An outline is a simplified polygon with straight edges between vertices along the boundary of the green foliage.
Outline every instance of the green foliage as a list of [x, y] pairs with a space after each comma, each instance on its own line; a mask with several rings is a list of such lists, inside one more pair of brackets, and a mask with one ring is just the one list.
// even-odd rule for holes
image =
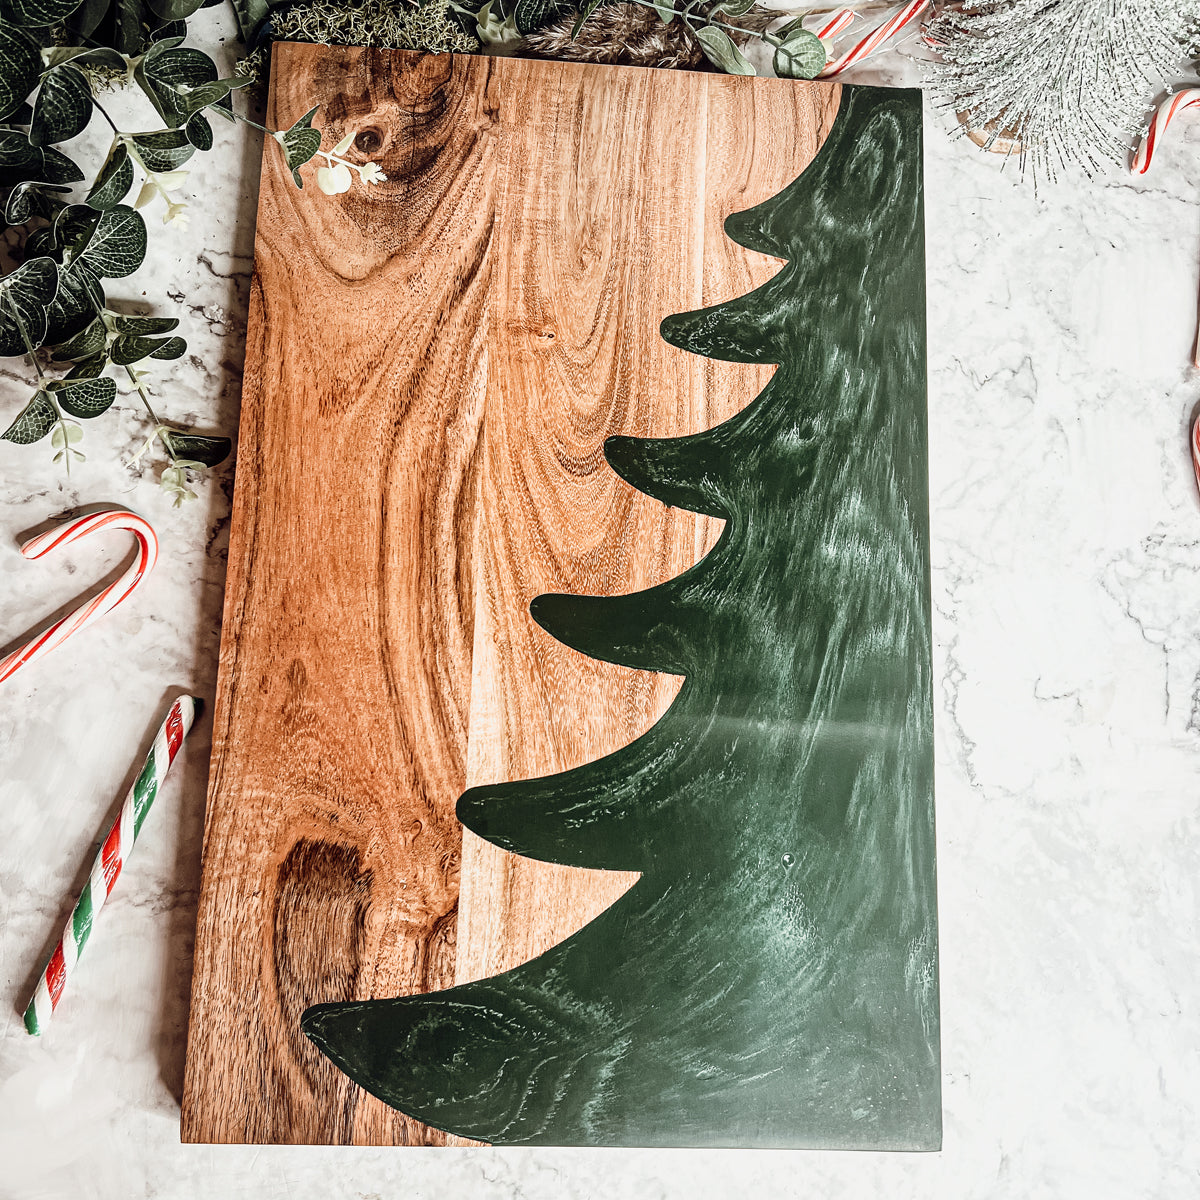
[[47, 311], [57, 294], [59, 270], [57, 262], [48, 257], [41, 257], [26, 262], [0, 283], [0, 355], [11, 356], [25, 353], [41, 345], [47, 333]]
[[559, 18], [574, 9], [575, 5], [571, 0], [518, 0], [514, 9], [515, 24], [519, 32], [524, 35], [542, 28], [551, 21]]
[[30, 131], [28, 137], [31, 145], [39, 147], [71, 139], [86, 127], [92, 112], [92, 96], [88, 82], [78, 69], [70, 65], [58, 65], [45, 72], [34, 103]]
[[740, 51], [729, 35], [722, 29], [712, 25], [702, 27], [696, 30], [696, 36], [706, 57], [717, 66], [728, 73], [733, 74], [754, 76], [756, 72], [753, 66]]
[[43, 28], [55, 25], [67, 18], [79, 6], [80, 0], [6, 0], [1, 11], [4, 22], [24, 28]]
[[773, 67], [777, 75], [784, 78], [814, 79], [826, 65], [827, 57], [825, 46], [815, 34], [802, 29], [798, 29], [788, 35], [776, 49], [773, 59]]
[[144, 168], [150, 172], [165, 172], [181, 167], [195, 151], [184, 130], [169, 129], [153, 133], [133, 135], [130, 140], [133, 149]]
[[33, 444], [48, 434], [58, 420], [58, 411], [45, 392], [39, 390], [0, 437], [4, 440], [17, 444]]
[[26, 98], [35, 86], [42, 67], [38, 44], [21, 29], [0, 20], [0, 119], [8, 118]]
[[134, 167], [127, 145], [117, 138], [105, 163], [98, 174], [92, 187], [87, 194], [86, 201], [89, 205], [99, 211], [110, 209], [121, 202], [132, 188], [134, 180]]
[[321, 134], [310, 126], [317, 109], [313, 108], [301, 118], [289, 129], [274, 135], [282, 149], [286, 164], [292, 172], [294, 182], [298, 188], [302, 188], [303, 184], [298, 168], [311, 160], [320, 146]]
[[89, 419], [104, 413], [114, 402], [116, 394], [116, 383], [111, 377], [98, 377], [72, 381], [68, 380], [53, 381], [48, 386], [48, 390], [62, 409], [71, 415], [83, 419]]
[[[177, 219], [186, 204], [174, 196], [188, 173], [181, 169], [196, 152], [212, 149], [215, 136], [206, 112], [236, 120], [230, 94], [251, 81], [240, 76], [222, 79], [208, 55], [184, 45], [184, 22], [203, 0], [0, 0], [0, 200], [8, 227], [7, 242], [22, 265], [0, 280], [0, 357], [25, 358], [38, 378], [36, 390], [0, 438], [29, 445], [53, 433], [54, 459], [67, 465], [84, 457], [75, 447], [83, 433], [73, 419], [92, 420], [113, 406], [122, 380], [139, 396], [155, 426], [150, 441], [161, 443], [172, 461], [162, 480], [177, 502], [195, 495], [187, 485], [193, 473], [221, 462], [231, 450], [228, 438], [199, 436], [163, 425], [152, 410], [143, 367], [180, 358], [188, 348], [174, 318], [126, 316], [108, 307], [107, 281], [128, 278], [143, 264], [148, 244], [144, 217], [126, 202], [140, 175], [143, 181], [138, 207], [160, 197], [165, 203], [164, 223]], [[132, 82], [141, 90], [162, 126], [134, 132], [115, 131], [107, 156], [86, 171], [58, 146], [84, 131], [98, 107], [97, 80]], [[299, 186], [299, 169], [320, 150], [321, 134], [311, 127], [315, 109], [276, 137]], [[256, 12], [256, 0], [241, 9]]]

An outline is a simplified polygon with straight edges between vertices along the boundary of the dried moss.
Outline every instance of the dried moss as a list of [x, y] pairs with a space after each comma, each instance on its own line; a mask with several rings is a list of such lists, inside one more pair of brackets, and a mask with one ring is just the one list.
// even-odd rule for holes
[[343, 4], [331, 0], [314, 0], [310, 3], [299, 3], [273, 14], [271, 20], [274, 39], [337, 45], [353, 45], [428, 51], [434, 53], [458, 52], [470, 53], [479, 50], [478, 39], [463, 31], [450, 15], [449, 6], [444, 0], [436, 0], [423, 4], [407, 3], [403, 0], [347, 0]]

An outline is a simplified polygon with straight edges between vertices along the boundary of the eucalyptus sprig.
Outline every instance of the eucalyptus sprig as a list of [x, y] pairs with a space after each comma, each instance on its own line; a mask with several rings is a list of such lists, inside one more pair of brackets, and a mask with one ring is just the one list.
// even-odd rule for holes
[[[184, 19], [201, 6], [199, 0], [0, 0], [0, 193], [9, 239], [24, 262], [0, 281], [0, 357], [26, 356], [36, 378], [33, 394], [0, 435], [9, 442], [31, 445], [50, 434], [56, 462], [82, 461], [80, 420], [92, 420], [114, 405], [120, 376], [129, 393], [138, 397], [154, 427], [145, 447], [160, 444], [169, 460], [161, 481], [177, 504], [194, 496], [188, 485], [193, 474], [222, 461], [231, 450], [230, 438], [195, 434], [159, 420], [147, 382], [153, 363], [178, 359], [187, 349], [175, 318], [127, 316], [108, 306], [107, 288], [140, 268], [147, 250], [147, 228], [141, 210], [160, 201], [163, 224], [186, 222], [186, 203], [177, 196], [188, 175], [183, 168], [194, 153], [213, 148], [212, 115], [264, 128], [233, 110], [232, 94], [250, 81], [238, 76], [222, 78], [211, 57], [184, 44]], [[299, 170], [321, 152], [342, 191], [352, 166], [365, 184], [385, 179], [377, 164], [353, 164], [339, 157], [346, 145], [322, 153], [320, 132], [312, 128], [313, 109], [287, 130], [263, 130], [275, 138], [298, 187], [303, 185]], [[159, 126], [137, 131], [120, 129], [98, 99], [98, 81], [116, 79], [138, 86]], [[89, 172], [57, 146], [83, 132], [97, 112], [112, 129], [107, 156]], [[140, 177], [142, 184], [132, 207], [126, 201]]]

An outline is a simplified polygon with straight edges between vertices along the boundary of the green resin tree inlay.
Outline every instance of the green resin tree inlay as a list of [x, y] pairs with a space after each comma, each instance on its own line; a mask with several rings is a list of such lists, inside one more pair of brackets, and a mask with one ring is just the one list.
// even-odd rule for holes
[[710, 431], [673, 439], [610, 438], [604, 450], [611, 466], [635, 487], [665, 503], [726, 519], [720, 542], [697, 566], [658, 587], [622, 597], [539, 596], [531, 615], [559, 640], [597, 659], [687, 676], [674, 705], [644, 736], [613, 754], [560, 775], [468, 790], [457, 804], [462, 823], [487, 840], [522, 855], [563, 864], [642, 872], [640, 881], [596, 920], [534, 960], [500, 976], [425, 996], [320, 1005], [305, 1012], [303, 1030], [349, 1076], [397, 1109], [441, 1129], [498, 1144], [756, 1145], [935, 1149], [941, 1144], [928, 561], [921, 101], [917, 91], [847, 88], [830, 137], [803, 175], [773, 199], [727, 219], [726, 233], [741, 245], [787, 261], [768, 283], [742, 298], [663, 321], [663, 338], [694, 353], [728, 361], [779, 364], [771, 383], [745, 411]]

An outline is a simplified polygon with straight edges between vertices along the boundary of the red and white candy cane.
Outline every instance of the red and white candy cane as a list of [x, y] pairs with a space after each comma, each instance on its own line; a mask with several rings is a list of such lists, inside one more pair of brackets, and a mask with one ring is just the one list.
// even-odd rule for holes
[[158, 555], [158, 538], [152, 526], [142, 517], [124, 509], [110, 509], [75, 518], [63, 525], [32, 538], [20, 548], [24, 557], [32, 560], [43, 556], [56, 548], [105, 529], [123, 529], [133, 533], [139, 545], [137, 558], [118, 580], [39, 635], [0, 660], [0, 683], [10, 677], [21, 667], [53, 650], [78, 630], [95, 621], [118, 605], [134, 591], [156, 563]]
[[[1148, 128], [1137, 148], [1131, 166], [1132, 173], [1142, 175], [1147, 173], [1151, 165], [1158, 142], [1177, 114], [1193, 106], [1200, 106], [1200, 87], [1188, 87], [1168, 96], [1157, 106]], [[1194, 366], [1200, 367], [1200, 328], [1198, 328], [1193, 346], [1192, 362]]]
[[891, 17], [862, 39], [844, 54], [833, 60], [819, 73], [818, 78], [831, 78], [856, 65], [874, 53], [887, 41], [905, 26], [920, 16], [929, 5], [930, 0], [910, 0]]
[[1145, 174], [1150, 168], [1158, 141], [1178, 113], [1190, 107], [1200, 105], [1200, 87], [1189, 87], [1181, 90], [1166, 98], [1157, 106], [1148, 128], [1136, 150], [1131, 169], [1134, 174]]
[[832, 13], [826, 24], [815, 31], [817, 37], [823, 41], [835, 37], [850, 25], [856, 18], [855, 11], [848, 9], [840, 9]]
[[1192, 462], [1198, 489], [1200, 491], [1200, 415], [1192, 424], [1191, 443]]

